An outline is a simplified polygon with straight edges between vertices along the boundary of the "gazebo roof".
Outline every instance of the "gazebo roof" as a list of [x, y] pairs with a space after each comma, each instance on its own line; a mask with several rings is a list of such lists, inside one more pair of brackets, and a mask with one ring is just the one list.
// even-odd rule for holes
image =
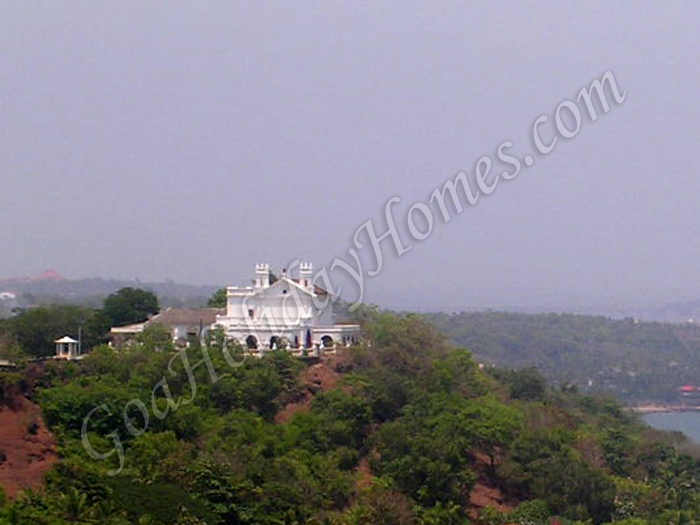
[[63, 338], [59, 339], [56, 340], [55, 343], [78, 343], [78, 341], [68, 336], [64, 336]]

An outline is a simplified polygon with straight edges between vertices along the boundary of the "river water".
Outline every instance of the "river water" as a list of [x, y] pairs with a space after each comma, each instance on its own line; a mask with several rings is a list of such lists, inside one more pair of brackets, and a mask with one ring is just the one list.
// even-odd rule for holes
[[683, 432], [685, 435], [696, 443], [700, 445], [700, 412], [669, 412], [667, 413], [653, 413], [644, 415], [643, 418], [646, 423], [653, 427], [664, 430], [671, 430]]

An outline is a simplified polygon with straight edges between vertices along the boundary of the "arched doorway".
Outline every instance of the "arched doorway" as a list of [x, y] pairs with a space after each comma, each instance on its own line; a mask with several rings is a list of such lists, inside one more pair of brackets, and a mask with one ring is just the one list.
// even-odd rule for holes
[[333, 345], [333, 338], [327, 335], [322, 337], [321, 341], [324, 348], [331, 348]]
[[246, 339], [246, 345], [248, 349], [257, 349], [258, 347], [258, 342], [255, 336], [251, 335], [249, 335]]
[[274, 336], [270, 338], [269, 344], [269, 348], [272, 349], [279, 349], [281, 340], [278, 336]]

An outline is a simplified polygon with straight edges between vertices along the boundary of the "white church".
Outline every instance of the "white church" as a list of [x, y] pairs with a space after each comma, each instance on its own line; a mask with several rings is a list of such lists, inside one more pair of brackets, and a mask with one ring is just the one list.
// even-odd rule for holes
[[253, 286], [240, 287], [234, 286], [227, 287], [227, 305], [225, 314], [216, 316], [213, 328], [222, 328], [229, 339], [234, 340], [254, 353], [260, 353], [272, 349], [286, 349], [297, 354], [318, 354], [332, 351], [339, 345], [347, 346], [359, 343], [360, 326], [353, 324], [336, 324], [332, 299], [327, 291], [315, 285], [312, 280], [312, 264], [303, 262], [298, 269], [298, 274], [294, 277], [283, 270], [280, 276], [273, 275], [268, 264], [256, 264]]

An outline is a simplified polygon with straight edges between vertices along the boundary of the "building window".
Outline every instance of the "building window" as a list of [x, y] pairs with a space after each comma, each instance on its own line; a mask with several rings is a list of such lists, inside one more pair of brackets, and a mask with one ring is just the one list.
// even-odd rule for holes
[[248, 312], [248, 316], [252, 319], [254, 319], [254, 311], [253, 309], [249, 309]]

